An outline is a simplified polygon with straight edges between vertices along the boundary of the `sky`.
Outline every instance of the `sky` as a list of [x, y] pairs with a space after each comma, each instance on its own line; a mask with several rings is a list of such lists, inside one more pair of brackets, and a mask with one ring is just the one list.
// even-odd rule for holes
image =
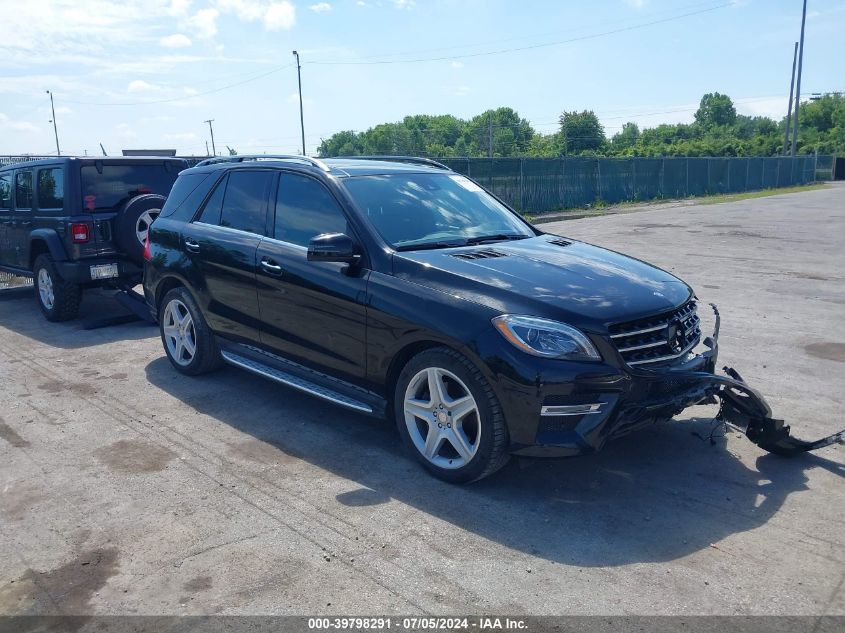
[[[610, 137], [628, 120], [647, 127], [663, 122], [690, 122], [702, 94], [717, 91], [732, 96], [740, 113], [781, 118], [786, 113], [794, 41], [800, 36], [801, 0], [303, 0], [0, 0], [0, 154], [56, 154], [49, 90], [53, 93], [62, 154], [100, 154], [100, 142], [112, 155], [128, 148], [174, 148], [182, 155], [205, 155], [210, 136], [207, 120], [212, 118], [217, 153], [289, 153], [301, 150], [295, 50], [300, 52], [307, 152], [314, 153], [321, 140], [340, 130], [362, 130], [412, 114], [450, 114], [467, 118], [491, 108], [509, 105], [544, 133], [555, 132], [561, 111], [594, 109]], [[845, 91], [845, 0], [809, 0], [801, 93]]]

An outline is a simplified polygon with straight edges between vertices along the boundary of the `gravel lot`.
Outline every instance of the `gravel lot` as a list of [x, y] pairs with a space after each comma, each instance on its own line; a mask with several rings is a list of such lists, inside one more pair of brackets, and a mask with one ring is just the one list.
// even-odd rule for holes
[[[387, 423], [349, 413], [233, 369], [196, 379], [178, 376], [164, 357], [156, 329], [138, 323], [90, 331], [73, 324], [47, 324], [29, 295], [14, 289], [0, 300], [0, 613], [196, 614], [200, 613], [327, 614], [439, 613], [596, 614], [845, 614], [845, 447], [832, 447], [792, 461], [768, 455], [735, 433], [711, 446], [692, 433], [709, 433], [712, 407], [685, 413], [680, 419], [621, 440], [596, 456], [565, 460], [514, 460], [495, 476], [469, 487], [452, 487], [427, 476], [400, 447], [398, 436]], [[664, 266], [692, 284], [703, 300], [717, 302], [723, 315], [722, 360], [737, 367], [802, 437], [824, 436], [844, 427], [845, 370], [845, 187], [718, 205], [655, 210], [543, 225], [545, 229], [619, 250]], [[83, 305], [88, 316], [115, 309], [107, 295], [91, 293]]]

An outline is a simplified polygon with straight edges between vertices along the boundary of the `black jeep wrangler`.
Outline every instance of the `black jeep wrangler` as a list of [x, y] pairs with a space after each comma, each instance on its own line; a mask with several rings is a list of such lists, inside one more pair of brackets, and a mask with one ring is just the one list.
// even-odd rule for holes
[[19, 275], [34, 277], [35, 296], [47, 319], [54, 321], [70, 320], [77, 316], [83, 288], [97, 286], [130, 288], [141, 282], [144, 246], [149, 226], [158, 214], [179, 172], [187, 168], [187, 161], [180, 159], [103, 157], [99, 158], [60, 157], [0, 167], [0, 270]]

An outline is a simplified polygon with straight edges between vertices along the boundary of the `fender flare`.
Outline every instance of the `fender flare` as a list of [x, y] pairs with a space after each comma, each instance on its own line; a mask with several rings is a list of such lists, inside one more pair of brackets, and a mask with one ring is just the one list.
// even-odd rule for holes
[[40, 228], [32, 231], [29, 238], [30, 252], [30, 258], [32, 258], [33, 246], [35, 242], [42, 241], [46, 244], [48, 252], [54, 261], [67, 261], [68, 257], [61, 239], [55, 230], [51, 229]]

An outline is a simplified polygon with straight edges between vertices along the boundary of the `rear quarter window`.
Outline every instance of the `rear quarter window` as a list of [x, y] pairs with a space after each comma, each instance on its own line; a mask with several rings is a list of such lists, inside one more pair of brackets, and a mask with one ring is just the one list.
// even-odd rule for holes
[[63, 169], [59, 167], [57, 168], [42, 169], [38, 171], [37, 180], [37, 201], [39, 209], [59, 209], [63, 208], [64, 200], [64, 186]]
[[160, 216], [167, 217], [173, 215], [179, 211], [179, 215], [189, 219], [198, 209], [214, 181], [209, 173], [202, 173], [198, 174], [188, 174], [180, 176], [176, 181], [161, 211]]

